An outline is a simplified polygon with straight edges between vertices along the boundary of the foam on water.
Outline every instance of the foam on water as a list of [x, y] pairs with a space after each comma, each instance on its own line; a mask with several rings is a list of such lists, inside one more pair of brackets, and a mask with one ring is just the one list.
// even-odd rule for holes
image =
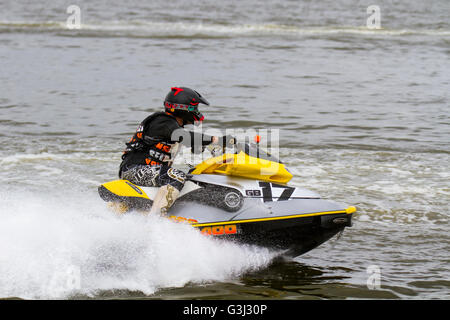
[[20, 194], [14, 195], [2, 193], [0, 197], [0, 215], [2, 220], [0, 230], [0, 297], [43, 298], [67, 298], [75, 295], [92, 296], [104, 290], [118, 290], [139, 291], [149, 295], [162, 288], [183, 286], [188, 283], [203, 283], [211, 281], [224, 281], [268, 264], [276, 254], [265, 249], [251, 246], [244, 246], [209, 238], [187, 225], [174, 223], [166, 219], [155, 217], [146, 217], [137, 213], [121, 216], [114, 215], [106, 209], [104, 203], [97, 199], [80, 193], [74, 196], [63, 195], [53, 196], [38, 194]]
[[[398, 36], [424, 35], [429, 36], [450, 36], [450, 30], [416, 29], [389, 29], [385, 28], [377, 29], [369, 29], [364, 26], [297, 26], [269, 23], [235, 24], [228, 25], [211, 23], [157, 22], [151, 22], [140, 20], [133, 21], [119, 20], [114, 21], [82, 23], [76, 31], [76, 35], [83, 35], [84, 32], [96, 32], [95, 36], [117, 36], [160, 37], [196, 37], [251, 36], [290, 35], [327, 35], [344, 34], [367, 35]], [[68, 29], [65, 22], [57, 21], [28, 22], [22, 21], [0, 21], [0, 31], [5, 32], [24, 32], [45, 31], [50, 32], [67, 30], [72, 31], [72, 29]], [[93, 35], [90, 33], [86, 33], [86, 35]]]

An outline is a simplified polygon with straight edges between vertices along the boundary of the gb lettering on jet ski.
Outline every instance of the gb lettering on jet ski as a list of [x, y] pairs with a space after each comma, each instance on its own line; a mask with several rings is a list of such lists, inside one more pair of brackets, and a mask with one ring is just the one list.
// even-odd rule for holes
[[261, 195], [261, 191], [259, 190], [246, 190], [246, 195], [250, 197], [260, 197]]

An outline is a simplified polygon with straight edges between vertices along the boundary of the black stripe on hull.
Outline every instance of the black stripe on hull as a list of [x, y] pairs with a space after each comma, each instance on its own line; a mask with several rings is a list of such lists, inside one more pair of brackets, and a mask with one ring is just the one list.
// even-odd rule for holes
[[[265, 247], [277, 250], [284, 250], [284, 255], [294, 257], [305, 253], [317, 247], [337, 234], [347, 226], [351, 226], [351, 214], [342, 214], [324, 215], [267, 221], [261, 221], [241, 223], [236, 223], [237, 230], [237, 234], [227, 234], [215, 236], [215, 237], [228, 240]], [[201, 231], [205, 226], [198, 227]]]

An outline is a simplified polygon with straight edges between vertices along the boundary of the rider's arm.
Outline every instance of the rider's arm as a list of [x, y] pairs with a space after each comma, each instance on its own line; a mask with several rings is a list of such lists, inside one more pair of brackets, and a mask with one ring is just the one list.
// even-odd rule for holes
[[202, 153], [204, 150], [205, 146], [206, 146], [214, 142], [217, 137], [204, 134], [196, 132], [185, 130], [189, 133], [190, 137], [190, 145], [189, 142], [185, 144], [186, 146], [191, 147], [191, 152], [194, 153]]

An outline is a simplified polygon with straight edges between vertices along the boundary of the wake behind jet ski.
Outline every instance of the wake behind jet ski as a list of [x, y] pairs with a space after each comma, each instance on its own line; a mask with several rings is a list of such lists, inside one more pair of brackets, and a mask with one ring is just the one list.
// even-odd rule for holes
[[[298, 256], [318, 246], [352, 225], [352, 216], [357, 208], [323, 199], [317, 194], [309, 190], [288, 185], [292, 175], [279, 160], [259, 148], [258, 144], [248, 143], [237, 143], [232, 153], [226, 153], [206, 160], [191, 169], [177, 199], [167, 213], [168, 217], [177, 221], [183, 221], [207, 235], [237, 242], [257, 245], [284, 251], [285, 256]], [[104, 183], [98, 189], [101, 198], [122, 212], [133, 210], [149, 211], [158, 192], [158, 187], [142, 187], [123, 179]]]

